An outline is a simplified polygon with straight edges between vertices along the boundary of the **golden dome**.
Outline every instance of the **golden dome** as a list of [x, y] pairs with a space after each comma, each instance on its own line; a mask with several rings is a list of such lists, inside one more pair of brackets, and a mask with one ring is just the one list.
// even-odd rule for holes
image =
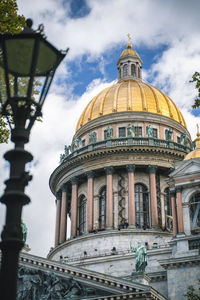
[[197, 124], [197, 138], [195, 140], [196, 149], [187, 154], [185, 158], [184, 159], [184, 160], [188, 160], [194, 158], [200, 158], [200, 137], [199, 128]]
[[168, 96], [158, 89], [149, 84], [145, 83], [140, 80], [124, 80], [113, 85], [107, 88], [102, 91], [94, 98], [90, 101], [81, 115], [78, 122], [76, 129], [77, 130], [90, 121], [95, 119], [101, 116], [106, 115], [113, 113], [123, 112], [128, 111], [135, 111], [148, 112], [158, 114], [163, 116], [168, 117], [178, 122], [186, 127], [185, 121], [181, 113], [175, 104]]
[[127, 55], [131, 55], [136, 56], [140, 58], [137, 52], [135, 52], [137, 51], [131, 48], [128, 48], [128, 45], [127, 48], [128, 49], [123, 50], [120, 57], [126, 56]]
[[130, 55], [135, 56], [137, 56], [139, 59], [140, 57], [136, 51], [137, 50], [132, 49], [132, 45], [130, 41], [131, 39], [130, 34], [128, 34], [128, 36], [129, 40], [127, 45], [127, 49], [123, 50], [120, 56], [120, 58], [124, 56]]

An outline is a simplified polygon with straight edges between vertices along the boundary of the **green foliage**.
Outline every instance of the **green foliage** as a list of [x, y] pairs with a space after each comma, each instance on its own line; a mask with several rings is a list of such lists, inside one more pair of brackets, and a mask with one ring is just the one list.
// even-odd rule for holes
[[0, 3], [0, 33], [11, 33], [15, 34], [20, 32], [25, 25], [25, 19], [23, 15], [21, 16], [17, 14], [18, 8], [17, 4], [17, 0], [1, 0]]
[[195, 86], [198, 92], [198, 95], [196, 99], [195, 100], [194, 105], [192, 105], [193, 108], [197, 108], [200, 107], [200, 74], [199, 72], [195, 72], [192, 78], [191, 82], [195, 82], [196, 84], [196, 86]]
[[[21, 16], [17, 14], [18, 11], [17, 0], [0, 0], [0, 34], [9, 33], [17, 34], [17, 33], [21, 32], [22, 29], [25, 25], [25, 19], [23, 15]], [[4, 76], [3, 72], [0, 72], [0, 143], [7, 143], [8, 141], [9, 135], [9, 131], [6, 120], [2, 117], [1, 112], [2, 99], [3, 89]]]
[[[187, 293], [183, 295], [186, 296], [188, 300], [200, 300], [200, 287], [197, 292], [196, 290], [195, 292], [195, 290], [193, 286], [189, 286], [188, 289]], [[199, 281], [199, 286], [200, 284], [200, 279]]]

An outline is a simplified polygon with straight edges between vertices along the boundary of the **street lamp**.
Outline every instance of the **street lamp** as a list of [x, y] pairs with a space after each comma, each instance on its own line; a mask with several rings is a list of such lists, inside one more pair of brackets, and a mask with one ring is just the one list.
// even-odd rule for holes
[[24, 145], [29, 142], [30, 131], [36, 119], [41, 116], [41, 110], [51, 84], [56, 69], [68, 51], [59, 51], [46, 40], [43, 31], [43, 25], [39, 26], [38, 30], [35, 31], [31, 28], [32, 24], [32, 19], [27, 19], [26, 23], [27, 25], [20, 34], [0, 34], [0, 100], [2, 103], [2, 114], [7, 118], [11, 131], [11, 140], [15, 143], [15, 148], [7, 152], [4, 156], [6, 160], [10, 162], [10, 178], [5, 182], [6, 186], [5, 192], [0, 199], [0, 201], [6, 205], [6, 219], [4, 228], [1, 236], [2, 240], [0, 246], [2, 252], [0, 282], [1, 287], [0, 292], [0, 296], [2, 300], [8, 300], [16, 299], [16, 289], [19, 252], [24, 245], [22, 237], [21, 219], [22, 207], [30, 202], [29, 198], [24, 192], [25, 187], [31, 179], [29, 173], [25, 171], [25, 165], [33, 159], [32, 155], [24, 149]]

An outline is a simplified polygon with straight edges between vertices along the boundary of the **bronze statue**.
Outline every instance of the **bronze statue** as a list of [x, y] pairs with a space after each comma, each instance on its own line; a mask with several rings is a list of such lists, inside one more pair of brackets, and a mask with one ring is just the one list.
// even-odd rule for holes
[[133, 253], [135, 253], [135, 269], [137, 273], [144, 272], [147, 265], [147, 253], [146, 248], [140, 243], [142, 242], [138, 242], [138, 246], [137, 247], [133, 247], [132, 243], [130, 241], [130, 248]]
[[135, 129], [134, 125], [128, 124], [127, 128], [126, 126], [127, 130], [127, 135], [128, 137], [132, 137], [132, 134], [135, 134]]
[[151, 125], [149, 124], [146, 128], [146, 132], [148, 136], [149, 137], [153, 137], [153, 129]]
[[106, 139], [111, 139], [113, 136], [113, 128], [110, 128], [108, 125], [108, 128], [106, 130]]

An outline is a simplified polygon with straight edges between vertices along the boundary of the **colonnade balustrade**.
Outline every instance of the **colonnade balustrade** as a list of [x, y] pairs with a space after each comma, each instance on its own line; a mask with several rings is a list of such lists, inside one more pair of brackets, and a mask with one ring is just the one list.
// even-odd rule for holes
[[[69, 198], [69, 194], [67, 190], [67, 185], [64, 185], [60, 191], [56, 195], [57, 210], [56, 215], [56, 223], [55, 246], [61, 243], [65, 242], [67, 230], [67, 219]], [[95, 172], [90, 170], [87, 174], [87, 187], [86, 220], [86, 233], [92, 232], [94, 230], [98, 230], [98, 224], [97, 213], [94, 214], [94, 184]], [[136, 228], [137, 224], [136, 223], [135, 192], [134, 188], [135, 184], [135, 165], [128, 165], [126, 166], [128, 181], [128, 224], [129, 228]], [[115, 171], [114, 167], [106, 167], [104, 169], [106, 177], [106, 220], [105, 229], [109, 230], [114, 228], [113, 209], [113, 175]], [[156, 183], [156, 167], [152, 166], [149, 166], [149, 198], [150, 210], [149, 208], [150, 216], [150, 227], [158, 227], [158, 210], [157, 206]], [[78, 232], [78, 178], [76, 177], [71, 180], [71, 237], [76, 237]], [[172, 212], [175, 213], [175, 208], [172, 206]], [[180, 207], [180, 200], [177, 200]], [[163, 215], [161, 219], [165, 219]], [[162, 209], [162, 214], [164, 213]]]

